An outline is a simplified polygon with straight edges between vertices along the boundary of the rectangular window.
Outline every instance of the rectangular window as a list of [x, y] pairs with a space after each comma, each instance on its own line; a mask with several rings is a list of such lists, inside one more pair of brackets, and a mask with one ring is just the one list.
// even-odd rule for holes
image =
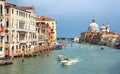
[[2, 51], [2, 47], [0, 47], [0, 51]]
[[18, 14], [18, 9], [17, 11], [17, 16]]
[[2, 43], [2, 38], [0, 38], [0, 43]]
[[6, 24], [6, 28], [10, 27], [9, 26], [9, 21], [7, 19]]
[[7, 41], [9, 41], [9, 36], [7, 36]]
[[40, 29], [38, 29], [38, 33], [40, 33]]
[[12, 9], [12, 14], [14, 14], [14, 9]]
[[0, 5], [0, 15], [2, 15], [2, 7], [4, 6]]
[[14, 26], [14, 22], [13, 24], [14, 19], [12, 19], [12, 29]]
[[[0, 23], [0, 29], [2, 27], [2, 23]], [[1, 22], [2, 22], [2, 18], [0, 21]]]
[[9, 14], [9, 8], [6, 8], [6, 13]]
[[16, 45], [16, 49], [18, 49], [18, 45]]
[[26, 19], [27, 17], [27, 12], [26, 14]]

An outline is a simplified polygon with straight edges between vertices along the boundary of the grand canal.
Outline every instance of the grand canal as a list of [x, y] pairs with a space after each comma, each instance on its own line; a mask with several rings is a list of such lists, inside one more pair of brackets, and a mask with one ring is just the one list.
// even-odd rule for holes
[[[47, 55], [43, 57], [42, 56], [38, 56], [34, 58], [26, 58], [24, 62], [22, 64], [21, 59], [17, 58], [14, 60], [14, 64], [12, 65], [4, 66], [0, 66], [0, 74], [120, 74], [120, 50], [115, 49], [107, 47], [104, 47], [104, 50], [100, 50], [100, 47], [102, 46], [93, 45], [91, 46], [87, 44], [81, 44], [73, 43], [71, 47], [71, 44], [68, 44], [67, 47], [66, 47], [61, 50], [55, 50], [50, 52], [50, 56], [47, 56]], [[58, 55], [61, 54], [65, 56], [73, 59], [77, 59], [78, 60], [75, 64], [67, 66], [62, 66], [60, 62], [58, 61], [57, 60], [57, 55]]]

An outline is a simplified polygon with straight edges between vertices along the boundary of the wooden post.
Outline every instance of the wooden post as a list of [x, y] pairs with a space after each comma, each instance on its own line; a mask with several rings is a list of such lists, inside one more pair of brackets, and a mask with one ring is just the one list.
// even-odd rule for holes
[[50, 49], [50, 45], [49, 41], [47, 41], [48, 51], [47, 55], [49, 56]]
[[42, 47], [42, 51], [41, 49], [42, 53], [43, 58], [44, 56], [44, 48], [45, 48], [43, 44]]
[[25, 53], [24, 49], [25, 50], [23, 45], [22, 52], [22, 62], [24, 62]]
[[11, 60], [14, 60], [14, 47], [12, 47], [11, 58]]

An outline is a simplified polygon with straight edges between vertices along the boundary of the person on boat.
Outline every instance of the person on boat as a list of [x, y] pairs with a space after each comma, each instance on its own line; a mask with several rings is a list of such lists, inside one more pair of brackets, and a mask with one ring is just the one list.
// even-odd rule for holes
[[62, 60], [71, 60], [69, 58], [65, 58]]

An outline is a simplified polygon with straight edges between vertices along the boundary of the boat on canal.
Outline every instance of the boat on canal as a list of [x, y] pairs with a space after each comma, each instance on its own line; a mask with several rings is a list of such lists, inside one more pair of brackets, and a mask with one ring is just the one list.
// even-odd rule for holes
[[13, 62], [10, 57], [5, 57], [5, 54], [2, 52], [0, 52], [0, 66], [3, 65], [8, 65], [13, 64]]
[[0, 66], [6, 65], [10, 65], [13, 64], [13, 61], [7, 58], [6, 60], [6, 58], [2, 58], [1, 60], [0, 58]]
[[114, 48], [119, 49], [120, 49], [120, 44], [116, 45], [115, 44]]
[[61, 65], [71, 65], [77, 62], [76, 60], [67, 58], [65, 58], [61, 61]]
[[99, 48], [102, 50], [104, 50], [104, 47]]
[[58, 55], [57, 59], [59, 59], [57, 60], [61, 62], [61, 65], [71, 65], [77, 62], [75, 59], [66, 58], [62, 55]]
[[58, 58], [57, 56], [58, 61], [62, 61], [64, 59], [63, 55], [58, 55]]

